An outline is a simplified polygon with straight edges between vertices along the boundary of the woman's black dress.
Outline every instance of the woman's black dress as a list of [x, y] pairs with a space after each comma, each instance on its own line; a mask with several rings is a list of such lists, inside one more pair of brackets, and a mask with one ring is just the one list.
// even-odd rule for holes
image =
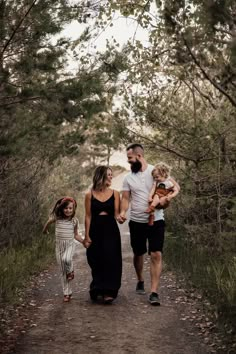
[[[117, 297], [118, 291], [121, 285], [122, 266], [121, 243], [120, 234], [118, 226], [114, 216], [114, 204], [115, 200], [113, 191], [112, 196], [104, 202], [101, 202], [92, 195], [91, 200], [91, 221], [89, 235], [92, 241], [91, 245], [87, 250], [87, 257], [88, 263], [91, 268], [92, 277], [92, 281], [90, 285], [90, 295], [92, 300], [96, 300], [98, 295], [105, 295], [112, 296], [113, 298]], [[108, 215], [100, 215], [101, 212], [106, 212]]]

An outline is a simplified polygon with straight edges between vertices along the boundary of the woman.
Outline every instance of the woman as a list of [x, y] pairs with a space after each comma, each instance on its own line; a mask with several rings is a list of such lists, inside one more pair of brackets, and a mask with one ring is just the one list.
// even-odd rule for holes
[[85, 237], [84, 244], [87, 249], [87, 257], [88, 263], [91, 268], [92, 277], [92, 281], [90, 285], [90, 296], [93, 301], [96, 301], [98, 296], [103, 296], [104, 303], [111, 303], [117, 296], [121, 283], [122, 266], [121, 245], [120, 233], [117, 225], [116, 218], [119, 214], [120, 202], [120, 196], [118, 192], [110, 188], [112, 180], [112, 171], [110, 167], [104, 166], [98, 166], [94, 172], [92, 189], [86, 193], [85, 200]]

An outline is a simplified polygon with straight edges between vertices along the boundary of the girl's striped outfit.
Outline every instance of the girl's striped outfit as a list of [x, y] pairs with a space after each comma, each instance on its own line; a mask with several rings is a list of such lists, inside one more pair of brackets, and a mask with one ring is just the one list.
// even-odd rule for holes
[[56, 258], [59, 265], [61, 271], [61, 275], [63, 291], [64, 295], [71, 295], [72, 293], [71, 280], [67, 280], [67, 275], [73, 271], [73, 261], [74, 245], [75, 245], [74, 241], [75, 227], [78, 227], [78, 218], [73, 218], [70, 220], [60, 219], [56, 220], [55, 226], [56, 242]]

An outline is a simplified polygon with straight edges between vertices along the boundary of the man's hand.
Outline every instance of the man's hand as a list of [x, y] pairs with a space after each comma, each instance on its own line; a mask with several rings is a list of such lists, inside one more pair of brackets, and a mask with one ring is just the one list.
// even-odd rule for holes
[[172, 198], [171, 194], [170, 194], [166, 196], [166, 200], [169, 202], [170, 202]]

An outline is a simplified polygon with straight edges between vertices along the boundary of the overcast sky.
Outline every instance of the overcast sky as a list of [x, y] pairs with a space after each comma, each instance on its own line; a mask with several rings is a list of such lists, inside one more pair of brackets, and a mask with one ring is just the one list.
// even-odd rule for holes
[[[98, 30], [98, 34], [88, 43], [87, 51], [91, 54], [98, 52], [96, 51], [102, 52], [106, 50], [106, 46], [107, 40], [112, 40], [113, 38], [119, 43], [121, 48], [130, 38], [132, 40], [137, 39], [141, 41], [144, 45], [148, 45], [148, 33], [139, 26], [137, 26], [137, 21], [123, 17], [117, 14], [112, 21], [113, 25], [112, 27], [109, 26], [103, 30], [101, 29]], [[62, 33], [62, 35], [70, 38], [74, 40], [78, 39], [89, 24], [81, 24], [76, 21], [74, 21], [66, 27]], [[69, 70], [76, 70], [78, 63], [74, 62], [72, 57], [69, 64]], [[90, 26], [93, 29], [93, 21], [92, 19]]]

